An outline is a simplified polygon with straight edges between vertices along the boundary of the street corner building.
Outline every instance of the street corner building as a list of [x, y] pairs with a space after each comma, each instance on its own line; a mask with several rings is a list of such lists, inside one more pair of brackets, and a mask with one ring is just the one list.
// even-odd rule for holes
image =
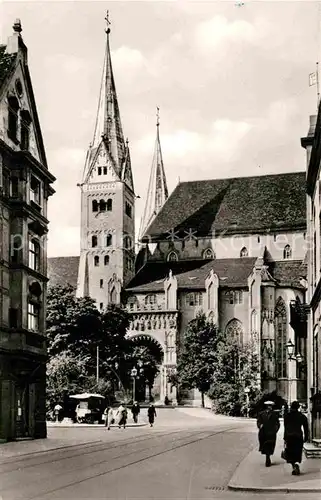
[[300, 308], [304, 301], [305, 289], [301, 279], [306, 277], [306, 203], [305, 172], [237, 178], [205, 180], [179, 183], [169, 196], [161, 147], [160, 121], [157, 113], [154, 154], [151, 163], [150, 179], [139, 234], [138, 249], [134, 246], [135, 194], [128, 142], [124, 140], [110, 52], [110, 28], [106, 36], [106, 54], [94, 137], [88, 152], [81, 184], [81, 235], [80, 256], [47, 259], [50, 284], [72, 284], [79, 296], [88, 295], [95, 299], [99, 309], [104, 309], [107, 304], [124, 302], [131, 316], [128, 336], [157, 350], [162, 359], [160, 374], [154, 385], [154, 398], [163, 401], [166, 396], [173, 401], [201, 405], [201, 395], [195, 390], [178, 394], [171, 381], [176, 369], [187, 323], [201, 311], [222, 330], [246, 342], [253, 340], [261, 360], [260, 384], [267, 391], [277, 390], [285, 399], [306, 401], [306, 367], [304, 363], [299, 366], [288, 357], [286, 345], [289, 339], [301, 349], [302, 357], [306, 360], [306, 322], [301, 323]]
[[310, 117], [310, 128], [307, 136], [301, 139], [301, 145], [306, 149], [307, 155], [307, 217], [309, 244], [307, 257], [308, 267], [306, 303], [310, 311], [308, 319], [308, 343], [307, 345], [309, 362], [308, 369], [308, 385], [311, 421], [312, 440], [316, 440], [317, 448], [314, 452], [320, 456], [321, 452], [320, 444], [321, 440], [321, 350], [320, 346], [321, 338], [320, 328], [321, 312], [321, 243], [320, 233], [321, 227], [320, 221], [321, 213], [320, 195], [321, 193], [320, 186], [320, 176], [321, 172], [320, 168], [321, 152], [321, 107], [319, 104], [318, 115]]
[[47, 215], [47, 198], [54, 193], [51, 184], [55, 180], [48, 170], [44, 148], [28, 64], [27, 48], [22, 39], [20, 20], [16, 20], [13, 27], [13, 33], [8, 39], [7, 45], [0, 45], [0, 211], [1, 236], [0, 329], [0, 440], [10, 440], [26, 437], [38, 438], [46, 437], [45, 383], [46, 371], [45, 311], [47, 276], [46, 237], [48, 224]]

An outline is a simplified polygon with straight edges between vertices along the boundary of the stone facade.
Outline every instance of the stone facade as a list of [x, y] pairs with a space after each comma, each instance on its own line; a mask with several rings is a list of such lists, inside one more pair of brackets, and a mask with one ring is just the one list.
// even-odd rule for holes
[[54, 192], [50, 185], [55, 179], [48, 171], [27, 62], [27, 49], [22, 40], [20, 20], [14, 23], [14, 34], [9, 38], [7, 46], [0, 45], [0, 164], [1, 194], [0, 198], [1, 224], [0, 260], [1, 266], [0, 300], [0, 439], [11, 440], [20, 437], [46, 437], [45, 374], [46, 351], [45, 330], [45, 312], [47, 277], [47, 261], [46, 238], [48, 222], [47, 217], [47, 199]]
[[321, 440], [321, 326], [321, 240], [320, 233], [321, 229], [320, 220], [321, 209], [320, 202], [320, 182], [321, 174], [320, 163], [321, 155], [320, 151], [321, 139], [321, 108], [319, 105], [318, 116], [310, 116], [310, 127], [308, 135], [300, 141], [307, 152], [307, 213], [308, 235], [310, 244], [307, 257], [308, 265], [308, 269], [306, 289], [306, 302], [309, 309], [309, 313], [307, 317], [307, 346], [308, 368], [309, 412], [312, 425], [312, 438]]

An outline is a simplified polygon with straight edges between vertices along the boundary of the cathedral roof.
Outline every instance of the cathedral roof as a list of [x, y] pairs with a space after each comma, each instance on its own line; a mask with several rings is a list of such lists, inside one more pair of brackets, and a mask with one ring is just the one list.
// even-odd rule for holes
[[243, 287], [247, 286], [247, 279], [253, 269], [256, 259], [251, 257], [245, 258], [237, 258], [206, 260], [192, 260], [156, 263], [152, 262], [147, 263], [138, 273], [128, 285], [126, 290], [134, 292], [164, 291], [164, 280], [168, 277], [170, 269], [178, 282], [178, 288], [183, 289], [205, 289], [205, 280], [211, 269], [218, 275], [221, 287]]
[[48, 270], [49, 284], [52, 286], [60, 285], [64, 286], [69, 285], [73, 286], [75, 289], [77, 286], [78, 273], [79, 261], [79, 256], [68, 256], [66, 257], [60, 257], [48, 258]]
[[9, 54], [5, 53], [6, 47], [6, 45], [0, 45], [0, 88], [14, 67], [15, 60], [17, 56], [17, 53], [11, 54]]
[[162, 239], [173, 230], [183, 232], [197, 230], [197, 234], [209, 235], [213, 232], [227, 234], [270, 231], [277, 231], [291, 229], [303, 229], [306, 225], [305, 171], [281, 174], [185, 182], [178, 184], [174, 191], [145, 233], [153, 240]]
[[307, 265], [304, 261], [300, 260], [283, 260], [269, 263], [269, 271], [272, 275], [276, 281], [278, 286], [298, 288], [301, 289], [303, 288], [300, 283], [300, 279], [306, 277], [307, 273]]

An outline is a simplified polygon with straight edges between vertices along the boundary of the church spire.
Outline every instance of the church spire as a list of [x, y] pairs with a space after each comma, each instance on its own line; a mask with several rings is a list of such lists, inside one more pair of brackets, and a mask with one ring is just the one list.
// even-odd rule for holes
[[97, 157], [100, 153], [103, 145], [112, 166], [116, 178], [122, 179], [123, 175], [123, 171], [126, 167], [126, 157], [128, 154], [124, 138], [121, 122], [115, 83], [112, 66], [110, 46], [110, 25], [109, 14], [107, 10], [106, 20], [107, 26], [106, 31], [106, 47], [102, 78], [101, 83], [98, 108], [93, 138], [92, 142], [89, 147], [84, 172], [83, 182], [88, 182], [96, 163]]
[[165, 173], [162, 156], [159, 129], [160, 122], [159, 115], [159, 109], [157, 106], [156, 140], [153, 160], [149, 182], [145, 207], [143, 216], [141, 222], [139, 238], [140, 239], [144, 236], [149, 226], [163, 206], [168, 197], [168, 191]]

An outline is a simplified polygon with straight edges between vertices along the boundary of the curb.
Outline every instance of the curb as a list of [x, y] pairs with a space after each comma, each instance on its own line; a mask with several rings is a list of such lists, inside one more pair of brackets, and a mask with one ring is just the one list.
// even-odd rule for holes
[[276, 493], [274, 492], [293, 493], [321, 493], [321, 488], [297, 488], [293, 487], [290, 488], [278, 486], [274, 487], [252, 487], [248, 486], [248, 487], [230, 484], [228, 486], [228, 490], [235, 491], [261, 492], [265, 492], [266, 493], [270, 492]]
[[[103, 424], [77, 424], [79, 423], [71, 424], [67, 424], [47, 423], [47, 428], [98, 428], [105, 429], [106, 426]], [[128, 424], [127, 423], [126, 428], [130, 428], [143, 427], [149, 425], [146, 423], [140, 423], [138, 424]], [[111, 427], [114, 428], [118, 428], [118, 424], [112, 424]]]

